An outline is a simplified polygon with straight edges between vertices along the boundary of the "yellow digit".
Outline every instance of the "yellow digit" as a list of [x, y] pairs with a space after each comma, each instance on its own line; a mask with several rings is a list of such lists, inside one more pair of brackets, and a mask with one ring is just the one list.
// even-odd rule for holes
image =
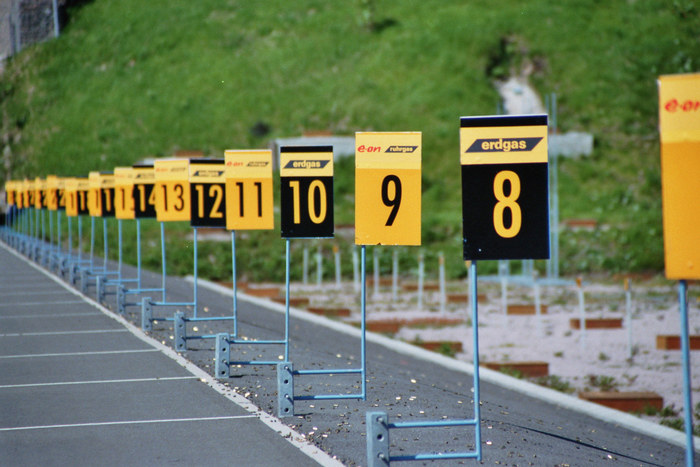
[[[494, 227], [498, 235], [504, 238], [513, 238], [519, 233], [522, 223], [522, 214], [520, 206], [516, 202], [520, 196], [521, 186], [520, 180], [518, 176], [515, 172], [505, 170], [497, 173], [494, 179], [493, 188], [494, 195], [498, 202], [495, 204], [493, 212], [493, 219]], [[505, 227], [503, 218], [505, 209], [509, 209], [511, 214], [511, 223], [510, 227]], [[510, 193], [506, 196], [504, 192], [504, 185], [507, 180], [510, 185]]]
[[209, 198], [215, 198], [210, 212], [210, 218], [215, 219], [219, 218], [223, 218], [223, 213], [220, 209], [223, 198], [223, 188], [219, 185], [211, 185], [209, 189]]
[[[309, 186], [308, 195], [308, 210], [310, 219], [313, 223], [318, 224], [322, 223], [326, 217], [327, 207], [326, 192], [325, 187], [320, 180], [313, 180]], [[316, 213], [315, 198], [314, 194], [315, 190], [318, 190], [320, 195], [320, 206], [318, 206], [318, 214]]]
[[292, 194], [293, 202], [293, 223], [298, 225], [301, 221], [300, 218], [299, 181], [297, 180], [290, 180], [289, 184], [293, 192]]
[[197, 201], [198, 210], [197, 217], [199, 218], [203, 218], [204, 216], [204, 201], [203, 186], [199, 184], [198, 184], [194, 186], [197, 193], [197, 197], [198, 203]]

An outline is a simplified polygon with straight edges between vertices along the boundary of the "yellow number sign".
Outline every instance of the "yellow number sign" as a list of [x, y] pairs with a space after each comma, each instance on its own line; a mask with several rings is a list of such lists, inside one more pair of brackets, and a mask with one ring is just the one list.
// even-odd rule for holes
[[420, 132], [357, 132], [355, 138], [356, 175], [355, 180], [355, 243], [359, 245], [421, 245], [421, 178], [422, 136]]
[[99, 171], [90, 171], [88, 177], [88, 192], [87, 196], [88, 200], [88, 209], [90, 217], [102, 217], [101, 184], [101, 176]]
[[66, 215], [69, 217], [74, 217], [89, 213], [88, 202], [89, 181], [87, 177], [76, 177], [65, 179]]
[[272, 154], [270, 150], [225, 150], [226, 220], [226, 229], [231, 230], [269, 230], [274, 228], [272, 166]]
[[134, 169], [130, 167], [116, 167], [114, 170], [114, 197], [115, 217], [118, 219], [135, 219], [135, 210], [133, 193], [134, 185]]
[[36, 200], [35, 191], [35, 183], [33, 180], [25, 179], [23, 183], [23, 207], [27, 208], [31, 208], [35, 207], [35, 198]]
[[65, 210], [66, 216], [70, 217], [74, 217], [78, 216], [78, 197], [77, 193], [78, 189], [78, 179], [70, 177], [64, 179], [64, 189], [66, 202], [65, 206]]
[[13, 180], [7, 180], [5, 183], [6, 202], [8, 206], [13, 206], [17, 207], [16, 182]]
[[57, 176], [53, 175], [46, 176], [45, 188], [46, 204], [47, 209], [51, 211], [55, 211], [59, 209], [59, 180]]
[[700, 279], [700, 237], [697, 226], [697, 220], [700, 216], [700, 74], [670, 75], [659, 77], [661, 157], [665, 268], [667, 279]]
[[156, 214], [157, 220], [162, 222], [177, 221], [190, 221], [190, 215], [189, 163], [189, 159], [164, 159], [154, 161], [155, 181], [155, 189]]
[[100, 173], [100, 197], [101, 213], [102, 217], [115, 217], [115, 181], [114, 174], [110, 172]]

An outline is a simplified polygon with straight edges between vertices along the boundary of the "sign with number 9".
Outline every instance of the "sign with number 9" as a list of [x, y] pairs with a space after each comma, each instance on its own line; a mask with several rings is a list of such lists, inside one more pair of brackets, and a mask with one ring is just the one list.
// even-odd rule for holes
[[355, 243], [359, 245], [421, 245], [421, 132], [357, 132], [355, 140], [356, 153], [355, 226]]

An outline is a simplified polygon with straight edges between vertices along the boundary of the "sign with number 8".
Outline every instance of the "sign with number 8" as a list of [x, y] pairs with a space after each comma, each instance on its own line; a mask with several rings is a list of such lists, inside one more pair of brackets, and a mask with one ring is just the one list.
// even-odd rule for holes
[[548, 171], [547, 156], [547, 115], [511, 116], [479, 117], [465, 117], [461, 118], [460, 143], [460, 158], [462, 169], [463, 207], [463, 247], [465, 260], [503, 259], [549, 259]]

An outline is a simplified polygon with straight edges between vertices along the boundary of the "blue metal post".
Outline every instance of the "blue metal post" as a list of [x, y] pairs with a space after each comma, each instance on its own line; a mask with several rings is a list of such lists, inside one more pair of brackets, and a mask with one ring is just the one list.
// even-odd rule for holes
[[683, 375], [683, 391], [685, 410], [686, 455], [686, 465], [689, 467], [694, 467], [693, 414], [691, 387], [691, 377], [690, 362], [689, 343], [688, 320], [687, 297], [687, 281], [681, 280], [679, 284], [680, 317]]
[[197, 309], [198, 297], [198, 245], [198, 228], [194, 226], [193, 241], [193, 248], [194, 263], [193, 270], [194, 279], [193, 292], [193, 307], [194, 309], [193, 316], [196, 320], [198, 311]]
[[122, 276], [123, 250], [123, 246], [122, 243], [123, 239], [122, 224], [122, 219], [118, 219], [118, 263], [117, 280], [121, 286]]
[[103, 250], [104, 254], [103, 263], [103, 273], [107, 275], [108, 267], [108, 238], [107, 219], [103, 217]]
[[140, 219], [138, 218], [136, 219], [137, 239], [137, 289], [142, 289], [142, 281], [141, 266], [142, 262], [141, 255], [141, 228]]
[[233, 300], [232, 307], [233, 305], [233, 338], [236, 339], [238, 338], [238, 332], [237, 309], [237, 281], [236, 258], [235, 236], [235, 232], [233, 229], [231, 232], [232, 264], [232, 278]]
[[289, 302], [290, 296], [290, 239], [286, 238], [286, 253], [285, 264], [286, 268], [285, 273], [285, 356], [284, 361], [289, 363], [289, 338], [290, 316], [290, 306]]
[[361, 374], [362, 380], [362, 400], [366, 400], [366, 322], [366, 245], [362, 245], [361, 250], [361, 352], [362, 370]]
[[94, 259], [95, 237], [95, 217], [90, 216], [91, 222], [91, 231], [90, 254], [90, 268], [89, 266], [90, 271], [92, 271], [94, 266]]
[[480, 416], [479, 357], [478, 328], [478, 304], [477, 281], [477, 270], [476, 261], [472, 261], [470, 268], [470, 283], [472, 318], [473, 348], [473, 364], [474, 368], [473, 373], [474, 401], [475, 435], [475, 441], [477, 460], [481, 461], [481, 445]]
[[162, 276], [162, 301], [165, 302], [166, 300], [166, 276], [167, 272], [166, 263], [166, 254], [165, 237], [164, 222], [161, 222], [160, 225], [161, 249]]

